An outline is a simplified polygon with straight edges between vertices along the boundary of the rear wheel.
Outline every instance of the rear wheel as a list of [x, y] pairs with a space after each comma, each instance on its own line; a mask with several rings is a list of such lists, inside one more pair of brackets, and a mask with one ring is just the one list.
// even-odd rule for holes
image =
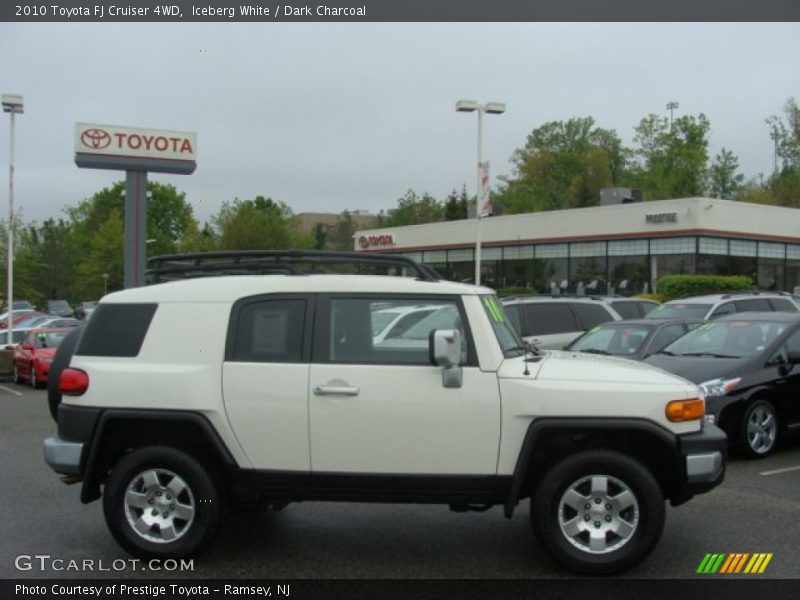
[[756, 400], [745, 410], [740, 427], [740, 433], [739, 437], [743, 451], [749, 458], [762, 458], [774, 453], [778, 439], [779, 425], [774, 406], [768, 400]]
[[199, 554], [212, 542], [219, 529], [222, 514], [221, 497], [216, 483], [206, 469], [192, 456], [180, 450], [167, 447], [150, 447], [136, 450], [126, 455], [114, 466], [104, 490], [104, 513], [107, 525], [118, 543], [132, 555], [143, 558], [187, 557]]
[[565, 459], [551, 470], [538, 486], [531, 502], [531, 520], [534, 532], [541, 543], [560, 563], [577, 572], [589, 575], [610, 575], [629, 568], [647, 556], [660, 538], [665, 518], [664, 500], [658, 483], [643, 465], [621, 454], [604, 451], [580, 452]]

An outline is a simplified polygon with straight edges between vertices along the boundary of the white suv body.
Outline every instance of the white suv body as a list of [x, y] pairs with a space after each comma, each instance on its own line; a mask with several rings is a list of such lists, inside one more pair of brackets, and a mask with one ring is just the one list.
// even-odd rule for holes
[[715, 319], [725, 315], [746, 312], [800, 312], [798, 306], [789, 293], [748, 291], [749, 292], [734, 292], [723, 294], [712, 294], [671, 300], [655, 308], [644, 317], [658, 319], [671, 318], [699, 318], [707, 320]]
[[[642, 560], [659, 538], [665, 498], [677, 505], [717, 485], [724, 476], [725, 436], [704, 422], [698, 387], [650, 366], [609, 358], [559, 352], [537, 355], [525, 354], [491, 290], [468, 285], [397, 277], [330, 275], [296, 276], [270, 275], [194, 279], [123, 291], [104, 297], [59, 377], [65, 396], [58, 409], [58, 435], [45, 441], [45, 458], [54, 470], [81, 484], [84, 503], [104, 495], [105, 518], [114, 536], [128, 551], [141, 556], [183, 556], [199, 552], [214, 538], [224, 502], [255, 499], [277, 507], [296, 500], [363, 500], [445, 503], [455, 510], [502, 504], [509, 518], [520, 499], [531, 495], [533, 527], [547, 549], [567, 566], [585, 573], [612, 573]], [[369, 325], [371, 313], [388, 305], [440, 305], [450, 327], [407, 338], [401, 346], [376, 342]], [[587, 519], [563, 516], [583, 493], [599, 502], [576, 510]], [[676, 403], [695, 413], [669, 416]], [[652, 509], [655, 516], [649, 524], [638, 516]]]
[[515, 296], [501, 299], [507, 313], [522, 339], [541, 349], [563, 349], [586, 331], [599, 324], [610, 321], [623, 319], [607, 302], [590, 297], [574, 296]]

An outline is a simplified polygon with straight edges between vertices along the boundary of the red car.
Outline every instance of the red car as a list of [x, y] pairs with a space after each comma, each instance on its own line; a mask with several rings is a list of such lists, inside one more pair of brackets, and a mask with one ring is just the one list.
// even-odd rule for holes
[[26, 338], [14, 349], [13, 362], [14, 381], [19, 384], [24, 380], [28, 380], [35, 389], [46, 383], [52, 360], [56, 350], [65, 336], [73, 330], [65, 327], [56, 329], [40, 329], [30, 331]]

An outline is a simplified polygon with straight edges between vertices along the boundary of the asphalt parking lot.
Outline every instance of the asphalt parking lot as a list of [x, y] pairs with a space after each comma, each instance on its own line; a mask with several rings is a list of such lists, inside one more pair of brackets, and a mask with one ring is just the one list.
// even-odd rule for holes
[[[351, 578], [555, 578], [572, 576], [549, 560], [532, 539], [525, 501], [509, 521], [497, 507], [486, 513], [454, 513], [442, 506], [313, 503], [294, 504], [279, 512], [250, 508], [234, 512], [212, 550], [195, 559], [192, 572], [158, 572], [129, 568], [111, 572], [42, 570], [35, 562], [29, 571], [14, 567], [19, 555], [46, 555], [66, 561], [101, 560], [106, 566], [129, 557], [118, 547], [106, 529], [99, 501], [85, 506], [79, 502], [79, 486], [64, 486], [42, 460], [41, 441], [55, 430], [46, 405], [46, 392], [8, 383], [0, 383], [0, 449], [3, 471], [0, 481], [0, 505], [6, 510], [0, 541], [0, 578], [57, 577]], [[706, 553], [774, 553], [762, 578], [800, 578], [800, 442], [796, 440], [771, 457], [762, 461], [730, 460], [724, 485], [677, 508], [669, 507], [664, 535], [650, 558], [624, 575], [637, 578], [752, 577], [743, 575], [696, 575], [696, 570]]]

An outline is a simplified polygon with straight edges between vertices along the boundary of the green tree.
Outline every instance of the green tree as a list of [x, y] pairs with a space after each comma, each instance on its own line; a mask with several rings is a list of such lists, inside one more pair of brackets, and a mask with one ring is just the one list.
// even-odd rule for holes
[[385, 226], [390, 227], [419, 224], [441, 221], [443, 216], [443, 209], [441, 204], [432, 196], [426, 193], [420, 197], [414, 191], [409, 189], [404, 196], [397, 201], [397, 207], [390, 211], [385, 221]]
[[252, 200], [241, 200], [237, 199], [232, 202], [224, 202], [220, 210], [211, 220], [218, 236], [220, 250], [246, 250], [308, 248], [313, 247], [313, 236], [300, 231], [298, 223], [291, 210], [286, 204], [259, 196]]
[[599, 205], [600, 192], [602, 188], [620, 184], [625, 177], [630, 153], [623, 146], [615, 131], [595, 127], [594, 119], [588, 116], [561, 121], [551, 121], [535, 129], [528, 135], [525, 146], [516, 150], [512, 157], [515, 171], [512, 178], [505, 179], [497, 195], [508, 213], [515, 213]]
[[461, 220], [468, 218], [468, 208], [469, 198], [466, 191], [466, 187], [464, 186], [459, 194], [454, 188], [451, 192], [445, 199], [443, 205], [443, 219], [446, 221]]
[[334, 250], [350, 251], [354, 248], [353, 239], [356, 230], [356, 226], [349, 211], [346, 210], [341, 213], [337, 219], [337, 223], [332, 228], [328, 237], [329, 247]]
[[708, 135], [711, 125], [703, 113], [697, 116], [683, 116], [676, 119], [671, 128], [667, 118], [652, 114], [642, 119], [635, 129], [636, 133], [634, 139], [640, 146], [635, 150], [640, 162], [633, 170], [632, 182], [638, 187], [643, 188], [646, 199], [662, 199], [703, 195], [705, 191], [705, 180], [708, 157]]
[[708, 172], [708, 186], [709, 192], [712, 197], [732, 200], [736, 198], [744, 183], [744, 175], [738, 172], [739, 168], [738, 159], [731, 151], [727, 150], [723, 147], [721, 151], [716, 157]]
[[123, 245], [124, 225], [121, 210], [112, 210], [106, 219], [91, 236], [85, 250], [85, 255], [78, 268], [80, 279], [79, 294], [84, 299], [98, 298], [103, 295], [105, 280], [104, 275], [108, 274], [106, 291], [110, 292], [124, 288], [124, 258]]

